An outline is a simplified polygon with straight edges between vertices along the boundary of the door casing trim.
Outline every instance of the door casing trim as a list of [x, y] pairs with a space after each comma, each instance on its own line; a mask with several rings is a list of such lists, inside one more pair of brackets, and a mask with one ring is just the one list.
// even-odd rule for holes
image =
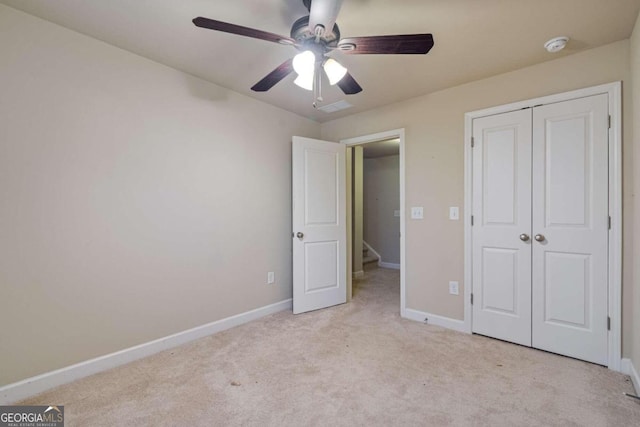
[[609, 232], [608, 257], [609, 272], [608, 283], [608, 310], [611, 321], [611, 328], [608, 333], [608, 368], [615, 371], [621, 370], [622, 284], [622, 85], [621, 81], [610, 83], [488, 108], [465, 113], [464, 153], [464, 330], [468, 333], [472, 333], [472, 308], [471, 304], [472, 276], [472, 228], [471, 224], [472, 206], [472, 150], [471, 143], [473, 119], [489, 116], [541, 105], [554, 103], [601, 94], [607, 94], [611, 119], [611, 125], [609, 131], [609, 214], [611, 218], [611, 228]]

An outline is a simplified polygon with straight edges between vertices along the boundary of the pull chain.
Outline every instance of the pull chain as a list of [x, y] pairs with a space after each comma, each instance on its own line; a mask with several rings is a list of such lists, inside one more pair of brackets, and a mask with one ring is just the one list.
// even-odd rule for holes
[[315, 65], [314, 76], [314, 82], [313, 86], [314, 92], [314, 98], [313, 107], [318, 109], [318, 105], [323, 102], [322, 93], [322, 89], [321, 66], [321, 61], [316, 61]]

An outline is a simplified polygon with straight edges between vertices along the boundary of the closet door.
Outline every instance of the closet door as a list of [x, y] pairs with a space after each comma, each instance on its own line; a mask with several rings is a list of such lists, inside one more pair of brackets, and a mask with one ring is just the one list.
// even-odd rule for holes
[[527, 109], [473, 120], [473, 206], [474, 224], [472, 230], [473, 258], [473, 332], [486, 335], [524, 345], [531, 346], [531, 154], [531, 110]]
[[534, 347], [600, 364], [607, 364], [608, 226], [608, 98], [605, 94], [537, 107], [533, 111], [533, 241], [532, 343]]

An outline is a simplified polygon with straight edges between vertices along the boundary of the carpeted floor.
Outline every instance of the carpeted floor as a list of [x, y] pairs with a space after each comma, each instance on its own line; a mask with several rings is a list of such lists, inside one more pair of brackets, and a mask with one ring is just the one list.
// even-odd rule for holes
[[370, 425], [579, 426], [640, 426], [640, 404], [622, 394], [634, 391], [627, 377], [599, 366], [479, 336], [473, 336], [399, 318], [399, 271], [373, 268], [367, 271], [364, 279], [356, 282], [353, 303], [296, 316], [283, 312], [94, 376], [57, 388], [22, 404], [65, 404], [66, 426], [112, 426], [119, 425], [200, 426], [253, 425], [257, 426]]

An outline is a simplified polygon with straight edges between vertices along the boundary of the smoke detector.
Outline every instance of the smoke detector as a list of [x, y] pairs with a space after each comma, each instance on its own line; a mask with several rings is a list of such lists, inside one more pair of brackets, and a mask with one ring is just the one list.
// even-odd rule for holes
[[550, 53], [554, 53], [558, 52], [564, 48], [569, 40], [569, 37], [563, 36], [559, 37], [556, 37], [548, 41], [544, 44], [545, 49]]

